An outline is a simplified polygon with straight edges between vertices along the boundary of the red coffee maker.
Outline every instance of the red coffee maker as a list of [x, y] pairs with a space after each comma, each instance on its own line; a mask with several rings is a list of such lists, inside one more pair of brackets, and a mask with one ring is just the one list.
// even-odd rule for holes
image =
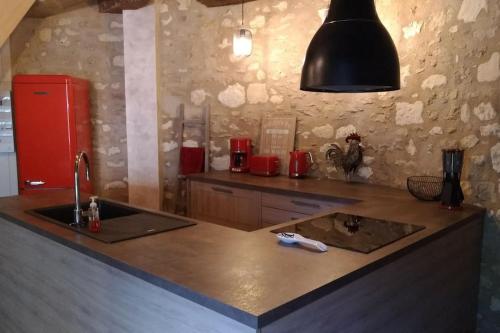
[[250, 159], [252, 155], [252, 146], [250, 138], [230, 138], [230, 171], [236, 173], [246, 173], [250, 171]]
[[306, 152], [297, 150], [290, 153], [289, 176], [291, 178], [302, 178], [306, 176], [309, 170], [314, 163], [312, 155], [310, 152]]

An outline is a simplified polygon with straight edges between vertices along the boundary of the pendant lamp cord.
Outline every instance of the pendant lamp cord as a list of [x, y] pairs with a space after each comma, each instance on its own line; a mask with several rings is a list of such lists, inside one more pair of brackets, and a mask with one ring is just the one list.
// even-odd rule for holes
[[242, 0], [242, 9], [241, 7], [242, 15], [242, 28], [244, 25], [244, 2], [246, 1]]

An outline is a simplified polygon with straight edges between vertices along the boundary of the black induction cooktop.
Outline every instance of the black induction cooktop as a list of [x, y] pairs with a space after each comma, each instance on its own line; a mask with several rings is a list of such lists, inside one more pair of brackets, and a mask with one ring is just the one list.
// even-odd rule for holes
[[331, 246], [355, 251], [365, 253], [369, 253], [414, 233], [424, 229], [426, 227], [416, 225], [401, 223], [367, 217], [338, 213], [333, 214], [273, 230], [274, 233], [287, 232], [300, 234], [305, 237], [320, 241]]

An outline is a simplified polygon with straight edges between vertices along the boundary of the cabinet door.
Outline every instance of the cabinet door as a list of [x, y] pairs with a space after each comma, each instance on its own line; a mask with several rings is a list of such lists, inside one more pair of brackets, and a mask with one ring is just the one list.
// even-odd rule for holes
[[212, 184], [196, 182], [190, 182], [190, 202], [189, 215], [193, 218], [247, 231], [252, 231], [261, 228], [261, 221], [260, 192], [240, 189]]
[[16, 158], [15, 153], [0, 153], [0, 197], [8, 196], [17, 195], [17, 181]]

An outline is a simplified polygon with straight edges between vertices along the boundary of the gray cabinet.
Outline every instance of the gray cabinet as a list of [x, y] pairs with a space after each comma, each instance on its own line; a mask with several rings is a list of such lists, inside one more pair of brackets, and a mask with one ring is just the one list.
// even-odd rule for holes
[[12, 117], [12, 106], [11, 99], [9, 91], [0, 91], [0, 153], [10, 153], [14, 152], [13, 126]]
[[0, 153], [0, 197], [16, 195], [18, 194], [17, 173], [16, 153]]
[[0, 91], [0, 197], [15, 195], [18, 193], [16, 155], [14, 151], [13, 126], [12, 125], [12, 109], [11, 96], [9, 91]]

